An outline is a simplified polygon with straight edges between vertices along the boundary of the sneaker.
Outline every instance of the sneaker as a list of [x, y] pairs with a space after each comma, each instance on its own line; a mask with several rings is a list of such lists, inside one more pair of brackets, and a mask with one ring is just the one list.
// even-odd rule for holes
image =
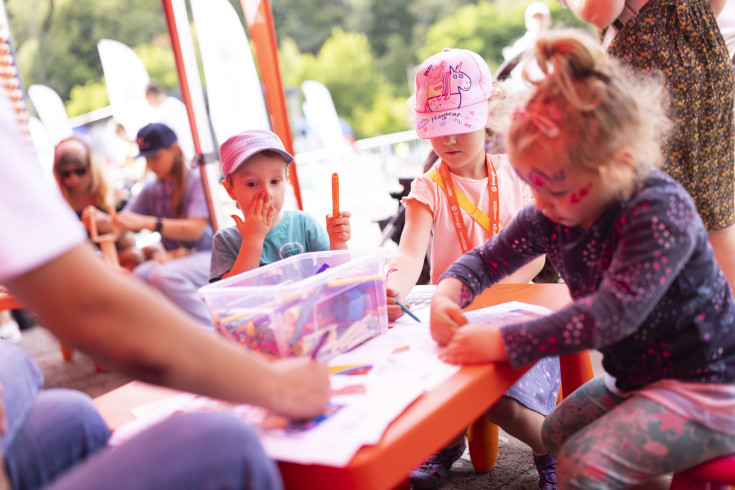
[[13, 320], [9, 321], [0, 325], [0, 340], [9, 341], [15, 343], [19, 343], [22, 337], [19, 326], [17, 322]]
[[533, 457], [536, 468], [539, 474], [539, 481], [538, 488], [546, 490], [557, 490], [556, 465], [556, 460], [548, 454], [543, 454], [538, 456]]
[[464, 437], [459, 445], [445, 448], [432, 456], [411, 471], [410, 476], [410, 480], [413, 487], [419, 489], [426, 489], [435, 488], [446, 482], [450, 470], [454, 462], [460, 458], [466, 449], [466, 441]]

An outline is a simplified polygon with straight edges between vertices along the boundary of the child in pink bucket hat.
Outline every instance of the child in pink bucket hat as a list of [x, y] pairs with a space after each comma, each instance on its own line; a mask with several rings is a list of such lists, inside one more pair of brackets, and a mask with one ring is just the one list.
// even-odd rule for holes
[[[431, 244], [431, 282], [435, 284], [443, 272], [467, 251], [483, 244], [511, 222], [522, 208], [533, 202], [531, 190], [515, 173], [507, 156], [503, 154], [490, 155], [485, 152], [486, 127], [503, 130], [498, 108], [503, 105], [504, 87], [494, 84], [489, 67], [477, 53], [461, 49], [446, 49], [424, 60], [416, 74], [415, 114], [417, 134], [424, 139], [429, 139], [439, 159], [426, 174], [415, 179], [403, 203], [406, 208], [406, 221], [398, 249], [389, 268], [386, 283], [389, 320], [397, 318], [402, 312], [395, 299], [404, 300], [417, 280], [427, 248]], [[555, 460], [545, 452], [541, 437], [542, 417], [554, 408], [560, 384], [559, 366], [557, 359], [547, 359], [532, 367], [485, 415], [486, 419], [528, 444], [534, 453], [534, 461], [540, 476], [539, 489], [555, 490]], [[445, 483], [452, 465], [467, 448], [463, 431], [446, 447], [414, 469], [409, 477], [414, 488], [434, 488]], [[542, 256], [501, 281], [508, 283], [528, 283], [544, 265]], [[441, 346], [448, 342], [432, 331], [432, 336]]]
[[276, 133], [264, 130], [249, 130], [230, 137], [219, 147], [224, 179], [223, 185], [228, 194], [237, 204], [244, 216], [232, 215], [236, 226], [221, 229], [214, 235], [210, 270], [210, 282], [235, 275], [291, 256], [307, 252], [346, 249], [351, 233], [349, 211], [341, 211], [338, 217], [327, 216], [327, 232], [318, 224], [311, 215], [302, 211], [282, 209], [287, 189], [287, 167], [293, 160]]

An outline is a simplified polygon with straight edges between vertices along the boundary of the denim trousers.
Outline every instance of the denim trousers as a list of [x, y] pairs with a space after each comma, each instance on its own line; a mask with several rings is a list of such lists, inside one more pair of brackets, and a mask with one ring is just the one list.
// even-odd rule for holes
[[146, 261], [133, 269], [132, 274], [159, 291], [171, 301], [190, 315], [202, 326], [209, 329], [213, 329], [211, 317], [203, 300], [196, 295], [197, 289], [208, 284], [211, 255], [211, 251], [198, 251], [185, 256], [164, 262], [153, 260]]
[[60, 389], [41, 390], [42, 377], [36, 365], [17, 347], [7, 342], [0, 342], [0, 383], [3, 387], [2, 401], [9, 429], [1, 436], [4, 464], [14, 490], [38, 489], [63, 490], [121, 489], [140, 490], [221, 489], [282, 489], [282, 484], [276, 464], [266, 456], [254, 431], [234, 415], [223, 412], [181, 414], [165, 420], [116, 447], [108, 447], [109, 429], [89, 397], [76, 391]]
[[3, 457], [6, 471], [15, 490], [43, 488], [70, 468], [105, 446], [110, 434], [106, 424], [87, 395], [77, 391], [62, 389], [41, 390], [43, 378], [37, 366], [21, 350], [7, 342], [0, 341], [0, 383], [3, 388], [2, 401], [7, 423], [7, 431], [1, 436]]

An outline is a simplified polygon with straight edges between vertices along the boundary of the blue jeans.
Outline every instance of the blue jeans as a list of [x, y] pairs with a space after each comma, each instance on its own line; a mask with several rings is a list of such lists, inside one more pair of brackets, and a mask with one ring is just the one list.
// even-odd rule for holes
[[117, 447], [105, 449], [74, 469], [46, 490], [95, 490], [112, 487], [117, 490], [246, 489], [260, 490], [281, 489], [282, 485], [277, 467], [264, 453], [256, 435], [250, 428], [234, 415], [225, 412], [187, 413], [170, 418]]
[[57, 490], [76, 490], [109, 488], [137, 490], [222, 489], [282, 489], [282, 484], [276, 464], [266, 456], [254, 431], [238, 418], [228, 413], [192, 413], [175, 416], [151, 428], [117, 447], [106, 447], [109, 430], [90, 399], [84, 394], [70, 390], [40, 390], [42, 377], [35, 364], [17, 347], [7, 342], [0, 342], [0, 382], [3, 386], [2, 400], [9, 428], [1, 438], [5, 467], [14, 490], [38, 489]]
[[40, 391], [43, 378], [35, 364], [20, 350], [5, 342], [0, 342], [0, 383], [4, 387], [2, 400], [9, 428], [1, 439], [4, 464], [14, 490], [35, 489], [44, 487], [70, 468], [105, 446], [110, 434], [106, 424], [87, 395], [71, 390], [59, 389]]
[[139, 265], [132, 271], [133, 275], [161, 292], [175, 304], [188, 313], [201, 325], [206, 328], [213, 329], [211, 317], [203, 300], [197, 296], [196, 291], [201, 287], [208, 284], [211, 255], [211, 251], [199, 251], [186, 256], [161, 263], [154, 260], [150, 260]]

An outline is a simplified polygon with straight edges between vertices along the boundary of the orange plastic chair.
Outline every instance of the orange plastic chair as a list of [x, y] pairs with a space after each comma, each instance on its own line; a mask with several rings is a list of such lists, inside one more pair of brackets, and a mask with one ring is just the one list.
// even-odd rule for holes
[[709, 461], [675, 474], [670, 487], [671, 490], [730, 490], [735, 489], [735, 454], [726, 456]]
[[[477, 472], [488, 472], [494, 468], [498, 453], [498, 427], [480, 416], [469, 428], [468, 435], [470, 458], [474, 467]], [[589, 352], [585, 351], [580, 353], [560, 356], [560, 366], [562, 390], [560, 390], [559, 402], [565, 394], [571, 393], [580, 386], [594, 377]]]

